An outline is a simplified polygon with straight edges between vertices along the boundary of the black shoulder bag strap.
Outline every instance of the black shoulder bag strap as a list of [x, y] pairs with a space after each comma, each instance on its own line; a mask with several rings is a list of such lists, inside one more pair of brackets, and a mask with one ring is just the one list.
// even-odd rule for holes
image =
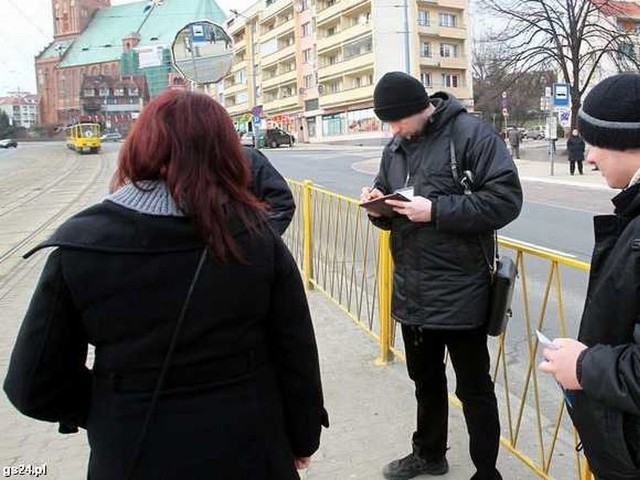
[[[450, 133], [450, 166], [453, 178], [456, 183], [460, 184], [463, 189], [465, 195], [471, 195], [474, 176], [473, 172], [469, 170], [464, 170], [461, 177], [459, 171], [459, 165], [457, 161], [455, 143], [454, 138], [457, 134], [455, 127], [455, 124], [458, 117], [457, 115], [452, 121]], [[494, 252], [493, 259], [490, 258], [486, 250], [484, 242], [481, 235], [478, 235], [478, 237], [484, 256], [489, 268], [490, 273], [492, 277], [496, 269], [496, 261], [498, 257], [498, 248], [497, 231], [493, 230], [494, 240]]]
[[184, 301], [177, 321], [172, 336], [153, 394], [150, 406], [149, 407], [135, 447], [133, 456], [125, 478], [128, 480], [133, 476], [152, 417], [164, 382], [167, 371], [169, 366], [177, 343], [178, 336], [185, 318], [194, 289], [207, 256], [207, 248], [205, 247], [201, 255], [186, 297]]

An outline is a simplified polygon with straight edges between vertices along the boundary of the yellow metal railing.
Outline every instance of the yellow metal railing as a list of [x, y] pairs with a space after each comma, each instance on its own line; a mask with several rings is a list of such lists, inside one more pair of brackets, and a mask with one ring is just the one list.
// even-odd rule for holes
[[[590, 480], [592, 476], [584, 458], [575, 449], [578, 439], [566, 413], [562, 396], [553, 380], [546, 376], [538, 378], [537, 364], [540, 360], [535, 330], [540, 329], [554, 336], [575, 336], [577, 332], [567, 331], [561, 274], [582, 275], [580, 280], [585, 282], [589, 264], [559, 254], [510, 239], [499, 238], [500, 251], [510, 250], [515, 257], [519, 275], [513, 306], [514, 314], [506, 333], [490, 342], [494, 351], [492, 372], [500, 405], [501, 423], [508, 433], [501, 438], [502, 445], [543, 479], [569, 478], [566, 473], [570, 468], [577, 480]], [[392, 265], [389, 234], [373, 227], [355, 200], [314, 186], [311, 181], [299, 182], [289, 181], [299, 209], [284, 238], [302, 270], [305, 284], [324, 293], [357, 324], [378, 341], [380, 352], [375, 364], [384, 365], [395, 357], [404, 359], [400, 340], [395, 338], [395, 323], [391, 320]], [[460, 407], [458, 399], [450, 393], [451, 403]], [[565, 464], [573, 456], [574, 467]], [[534, 279], [546, 276], [545, 283]], [[552, 316], [558, 320], [555, 324], [549, 323]], [[528, 276], [529, 267], [537, 274]]]

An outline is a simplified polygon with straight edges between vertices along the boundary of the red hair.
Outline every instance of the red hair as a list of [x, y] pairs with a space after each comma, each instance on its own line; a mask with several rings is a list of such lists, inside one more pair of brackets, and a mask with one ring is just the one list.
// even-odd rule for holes
[[146, 180], [164, 180], [177, 205], [192, 217], [204, 241], [210, 246], [213, 256], [224, 263], [231, 257], [242, 261], [242, 256], [228, 228], [229, 216], [235, 216], [252, 232], [262, 231], [264, 224], [261, 204], [249, 190], [250, 178], [250, 168], [231, 120], [224, 108], [209, 96], [188, 91], [168, 89], [146, 105], [133, 127], [120, 151], [118, 165], [111, 186], [117, 188], [129, 182], [134, 184]]

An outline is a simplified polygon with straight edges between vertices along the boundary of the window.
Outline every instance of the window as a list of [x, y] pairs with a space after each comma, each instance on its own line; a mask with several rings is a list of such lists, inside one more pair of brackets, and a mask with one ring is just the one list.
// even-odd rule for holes
[[234, 77], [234, 85], [241, 84], [245, 82], [246, 80], [246, 73], [245, 69], [242, 69], [235, 72]]
[[84, 89], [83, 92], [84, 96], [87, 97], [94, 97], [95, 95], [95, 93], [93, 89]]
[[333, 26], [331, 27], [326, 29], [326, 33], [325, 36], [328, 37], [335, 35], [337, 32], [337, 26]]
[[309, 7], [309, 0], [300, 0], [300, 10], [301, 12], [307, 10]]
[[312, 63], [312, 49], [310, 48], [303, 50], [302, 54], [303, 58], [303, 63]]
[[431, 87], [432, 85], [432, 78], [431, 73], [423, 72], [421, 72], [420, 79], [423, 86], [427, 87]]
[[432, 56], [431, 49], [431, 44], [428, 42], [423, 42], [425, 41], [421, 42], [420, 51], [420, 56], [422, 57], [429, 58]]
[[453, 58], [458, 57], [458, 47], [456, 44], [442, 43], [441, 42], [440, 49], [440, 56], [446, 58]]
[[424, 10], [419, 10], [418, 13], [418, 24], [421, 26], [429, 26], [429, 12]]
[[358, 56], [367, 54], [372, 51], [372, 38], [370, 34], [368, 36], [361, 38], [350, 43], [344, 46], [344, 59], [347, 60]]
[[309, 22], [305, 22], [307, 23], [302, 24], [302, 37], [305, 37], [310, 35], [311, 33], [311, 23]]
[[119, 87], [114, 89], [114, 96], [124, 96], [124, 89], [123, 87]]
[[445, 27], [455, 27], [456, 25], [456, 16], [452, 14], [448, 13], [439, 13], [439, 25]]
[[312, 75], [305, 75], [304, 78], [304, 87], [306, 88], [310, 88], [314, 86], [314, 76]]
[[101, 87], [99, 90], [99, 96], [102, 97], [108, 97], [109, 95], [109, 89], [105, 87]]
[[457, 88], [459, 85], [459, 75], [446, 74], [442, 74], [442, 83], [443, 87], [452, 88]]

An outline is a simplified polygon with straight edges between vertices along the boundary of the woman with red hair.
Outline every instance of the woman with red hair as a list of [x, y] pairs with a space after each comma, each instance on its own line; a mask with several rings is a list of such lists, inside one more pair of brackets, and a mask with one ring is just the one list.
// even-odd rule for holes
[[[121, 149], [112, 192], [105, 200], [72, 217], [29, 254], [46, 247], [58, 247], [50, 254], [16, 341], [4, 387], [9, 399], [23, 414], [42, 420], [60, 423], [62, 432], [86, 428], [91, 449], [88, 476], [92, 479], [295, 479], [319, 445], [321, 425], [329, 425], [324, 407], [314, 333], [300, 276], [289, 251], [268, 223], [262, 203], [249, 191], [250, 168], [227, 112], [209, 96], [169, 89], [146, 106]], [[95, 361], [91, 370], [85, 366], [88, 344], [95, 345]]]

